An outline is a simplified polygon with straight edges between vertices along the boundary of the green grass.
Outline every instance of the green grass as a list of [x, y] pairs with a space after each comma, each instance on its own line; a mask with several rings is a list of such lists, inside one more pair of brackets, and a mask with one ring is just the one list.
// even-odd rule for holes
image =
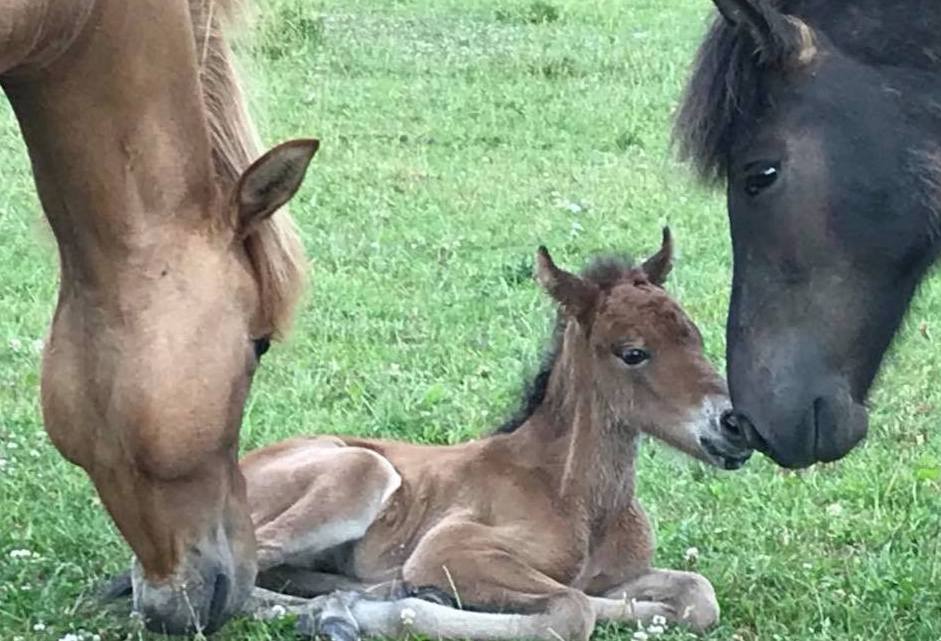
[[[561, 264], [576, 268], [594, 251], [614, 248], [649, 253], [659, 241], [659, 225], [669, 222], [679, 243], [679, 262], [669, 285], [704, 329], [709, 355], [722, 364], [724, 319], [730, 275], [728, 236], [721, 196], [696, 188], [687, 169], [670, 159], [668, 125], [709, 6], [707, 0], [321, 0], [270, 0], [240, 51], [252, 82], [253, 109], [267, 141], [316, 134], [324, 144], [294, 208], [312, 261], [313, 285], [290, 341], [273, 349], [257, 377], [242, 431], [245, 449], [299, 433], [338, 432], [450, 443], [486, 432], [512, 409], [525, 368], [533, 364], [547, 334], [551, 311], [528, 276], [535, 247], [545, 242]], [[783, 474], [763, 459], [732, 475], [709, 470], [646, 444], [639, 465], [639, 491], [659, 536], [658, 565], [685, 568], [684, 550], [695, 545], [702, 555], [695, 567], [715, 584], [725, 617], [711, 640], [941, 640], [941, 386], [941, 325], [941, 281], [924, 285], [872, 400], [871, 440], [847, 460], [799, 474]], [[125, 616], [101, 612], [89, 595], [102, 579], [126, 566], [129, 555], [82, 472], [61, 460], [43, 433], [38, 410], [38, 359], [32, 343], [43, 335], [53, 308], [56, 274], [54, 246], [43, 227], [25, 153], [9, 108], [0, 109], [0, 409], [0, 635], [0, 639], [55, 639], [83, 629], [107, 639], [151, 638]], [[217, 639], [292, 639], [291, 625], [242, 622], [229, 625]], [[630, 629], [606, 628], [602, 639], [630, 638]], [[15, 549], [30, 550], [39, 558], [10, 558]]]

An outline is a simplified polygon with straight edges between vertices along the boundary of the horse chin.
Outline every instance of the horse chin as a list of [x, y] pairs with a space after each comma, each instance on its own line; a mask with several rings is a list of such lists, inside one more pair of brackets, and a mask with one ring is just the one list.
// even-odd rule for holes
[[135, 560], [132, 567], [133, 605], [147, 629], [158, 633], [176, 635], [212, 634], [239, 611], [254, 586], [257, 569], [255, 561], [239, 561], [234, 558], [228, 544], [207, 549], [196, 550], [185, 559], [180, 570], [166, 580], [154, 581], [147, 579], [139, 562]]

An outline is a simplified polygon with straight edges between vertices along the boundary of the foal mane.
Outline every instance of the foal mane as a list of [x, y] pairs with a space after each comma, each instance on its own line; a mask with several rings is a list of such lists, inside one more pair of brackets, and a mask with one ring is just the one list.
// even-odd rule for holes
[[[560, 313], [556, 318], [549, 347], [545, 351], [535, 376], [524, 388], [519, 408], [501, 425], [495, 430], [493, 434], [505, 434], [514, 432], [533, 416], [545, 401], [550, 381], [550, 376], [560, 355], [564, 336], [565, 320]], [[604, 292], [609, 291], [622, 280], [630, 276], [637, 267], [633, 259], [625, 255], [618, 256], [601, 256], [594, 258], [581, 273], [581, 277], [595, 284]]]
[[[235, 184], [241, 174], [260, 154], [259, 138], [247, 110], [244, 96], [234, 64], [232, 51], [223, 36], [223, 29], [239, 16], [243, 0], [189, 0], [204, 108], [209, 131], [215, 175], [225, 193]], [[304, 285], [304, 252], [296, 227], [286, 207], [282, 208], [262, 223], [244, 242], [259, 285], [261, 308], [268, 326], [273, 330], [275, 337], [281, 337], [287, 332]]]

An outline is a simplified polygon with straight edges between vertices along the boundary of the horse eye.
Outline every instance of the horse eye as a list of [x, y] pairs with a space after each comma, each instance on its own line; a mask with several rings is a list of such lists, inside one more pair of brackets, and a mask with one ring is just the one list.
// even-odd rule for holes
[[256, 360], [260, 360], [261, 357], [269, 350], [271, 341], [269, 337], [261, 337], [253, 340], [253, 344], [254, 352]]
[[758, 165], [746, 175], [745, 186], [745, 191], [750, 196], [755, 196], [772, 185], [777, 180], [778, 174], [778, 165], [762, 163]]
[[650, 359], [650, 354], [645, 350], [638, 348], [629, 348], [622, 351], [619, 356], [623, 362], [629, 366], [634, 367], [638, 366]]

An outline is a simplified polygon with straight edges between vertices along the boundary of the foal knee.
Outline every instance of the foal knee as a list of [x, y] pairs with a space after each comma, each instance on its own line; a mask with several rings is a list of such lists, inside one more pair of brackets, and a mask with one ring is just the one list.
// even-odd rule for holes
[[551, 597], [547, 605], [546, 614], [546, 638], [555, 640], [562, 639], [566, 641], [587, 641], [591, 635], [596, 623], [595, 613], [588, 598], [582, 592], [570, 591]]
[[720, 616], [720, 610], [713, 586], [704, 576], [694, 573], [688, 573], [683, 577], [681, 589], [677, 599], [677, 618], [696, 633], [704, 633], [718, 623]]

